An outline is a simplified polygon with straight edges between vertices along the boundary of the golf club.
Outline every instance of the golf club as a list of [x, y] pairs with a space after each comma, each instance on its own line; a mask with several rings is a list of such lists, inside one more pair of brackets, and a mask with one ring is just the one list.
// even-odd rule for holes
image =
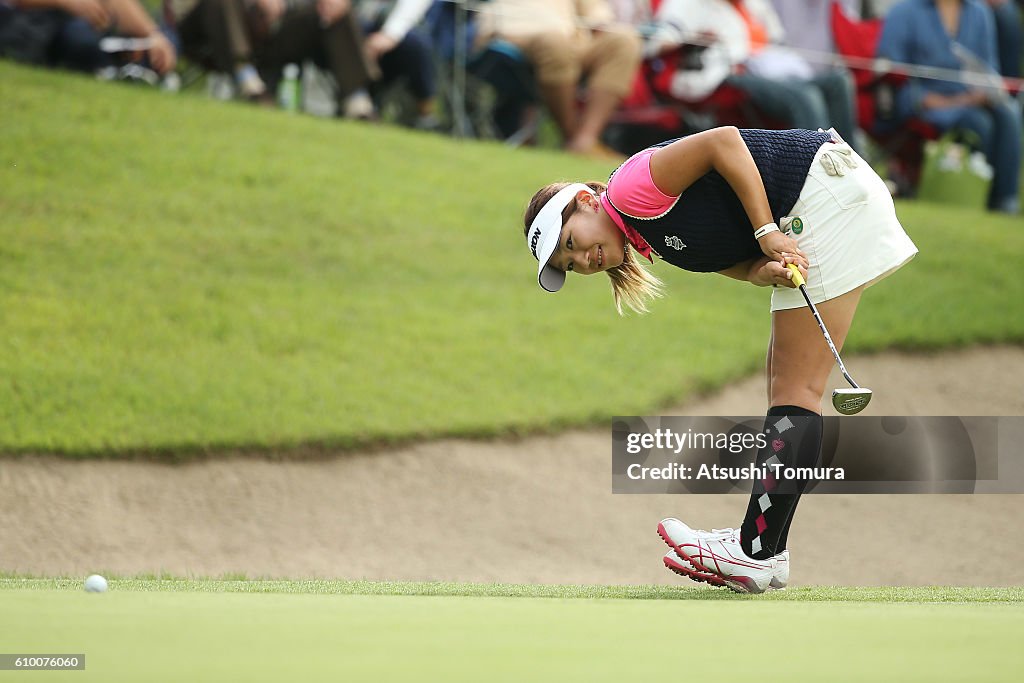
[[860, 387], [848, 373], [829, 333], [816, 307], [811, 300], [807, 292], [804, 280], [795, 264], [788, 264], [788, 268], [793, 272], [793, 280], [798, 286], [806, 302], [814, 316], [837, 363], [844, 377], [848, 381], [852, 388], [838, 388], [833, 390], [832, 397], [832, 404], [838, 412], [844, 415], [852, 415], [857, 413], [867, 406], [873, 393], [870, 389]]

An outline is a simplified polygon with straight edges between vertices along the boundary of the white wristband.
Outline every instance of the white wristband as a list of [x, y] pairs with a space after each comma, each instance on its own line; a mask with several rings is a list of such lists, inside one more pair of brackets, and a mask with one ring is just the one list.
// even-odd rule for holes
[[779, 231], [780, 229], [776, 223], [772, 222], [761, 227], [754, 232], [755, 239], [759, 239], [769, 233]]

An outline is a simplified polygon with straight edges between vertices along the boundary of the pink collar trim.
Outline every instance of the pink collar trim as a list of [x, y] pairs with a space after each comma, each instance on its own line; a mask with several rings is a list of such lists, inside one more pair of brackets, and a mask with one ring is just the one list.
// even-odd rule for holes
[[620, 214], [616, 211], [607, 197], [606, 192], [602, 192], [600, 196], [601, 204], [605, 211], [612, 219], [615, 224], [624, 234], [635, 250], [642, 256], [653, 262], [652, 253], [652, 249], [645, 239], [634, 229], [625, 224]]

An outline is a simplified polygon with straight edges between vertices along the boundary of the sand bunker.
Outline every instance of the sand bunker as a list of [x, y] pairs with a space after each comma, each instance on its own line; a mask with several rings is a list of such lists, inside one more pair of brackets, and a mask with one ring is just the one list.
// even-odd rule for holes
[[[613, 496], [610, 492], [610, 444], [608, 430], [586, 430], [556, 436], [494, 442], [446, 440], [381, 452], [348, 454], [313, 462], [274, 462], [242, 455], [179, 466], [126, 462], [69, 462], [42, 455], [0, 461], [0, 570], [49, 575], [82, 575], [98, 570], [121, 575], [148, 572], [209, 576], [240, 572], [252, 576], [569, 583], [679, 583], [683, 580], [661, 568], [664, 547], [654, 531], [659, 518], [672, 515], [704, 528], [738, 525], [746, 503], [744, 496]], [[1024, 528], [1008, 521], [1024, 517], [1024, 495], [805, 496], [790, 537], [793, 585], [1018, 585], [1024, 582]], [[1024, 415], [1024, 348], [986, 348], [928, 356], [891, 354], [850, 359], [857, 379], [876, 391], [870, 414], [935, 415]], [[762, 415], [763, 380], [754, 378], [671, 412], [678, 414]], [[986, 548], [983, 555], [954, 551], [965, 543]]]

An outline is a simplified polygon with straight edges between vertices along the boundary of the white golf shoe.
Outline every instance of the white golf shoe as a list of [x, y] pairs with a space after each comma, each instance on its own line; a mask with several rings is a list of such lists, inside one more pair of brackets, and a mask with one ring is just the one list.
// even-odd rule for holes
[[790, 557], [789, 550], [787, 549], [773, 558], [777, 561], [777, 570], [769, 585], [769, 589], [776, 589], [778, 590], [785, 589], [788, 583], [790, 572], [790, 565], [789, 561]]
[[[739, 531], [734, 529], [715, 530], [711, 532], [693, 529], [676, 518], [666, 518], [658, 526], [658, 533], [680, 558], [690, 563], [693, 572], [702, 576], [701, 580], [713, 585], [723, 585], [737, 592], [752, 593], [761, 593], [770, 588], [784, 588], [789, 580], [789, 555], [787, 551], [764, 560], [757, 560], [746, 555], [740, 546]], [[704, 578], [705, 573], [714, 576], [717, 581]], [[669, 559], [666, 555], [665, 564], [669, 567]], [[684, 571], [683, 575], [694, 578]]]
[[[724, 580], [718, 575], [699, 570], [672, 549], [667, 552], [663, 559], [663, 563], [670, 571], [695, 581], [707, 583], [711, 585], [728, 587]], [[769, 584], [768, 590], [780, 590], [787, 587], [789, 576], [789, 551], [788, 549], [776, 556], [778, 563], [778, 570], [773, 576]], [[736, 535], [738, 543], [739, 530], [730, 528], [724, 529], [714, 529], [709, 532], [702, 530], [691, 530], [696, 534], [708, 540]]]

